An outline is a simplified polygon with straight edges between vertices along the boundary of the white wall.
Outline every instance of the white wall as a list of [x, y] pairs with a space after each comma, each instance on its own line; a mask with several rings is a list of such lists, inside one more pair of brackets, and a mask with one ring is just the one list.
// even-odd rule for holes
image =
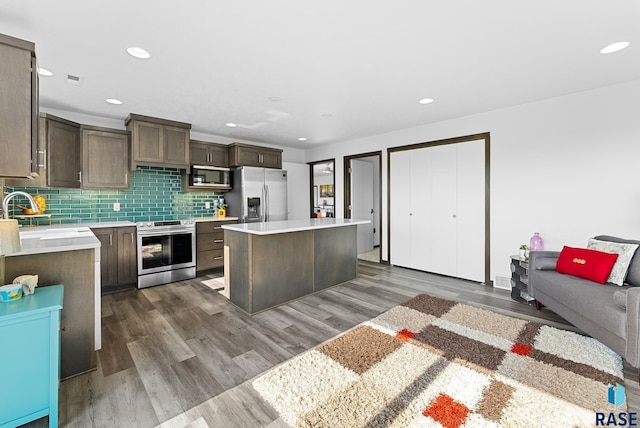
[[[534, 232], [539, 232], [545, 240], [545, 249], [560, 250], [563, 245], [586, 246], [587, 238], [601, 233], [636, 239], [640, 238], [640, 181], [638, 174], [640, 163], [640, 80], [537, 102], [350, 141], [307, 151], [307, 162], [335, 157], [336, 193], [343, 192], [343, 156], [383, 149], [383, 212], [382, 251], [383, 259], [387, 260], [387, 157], [386, 148], [485, 132], [491, 134], [491, 275], [510, 276], [509, 255], [517, 254], [520, 243], [527, 243]], [[342, 198], [336, 198], [336, 212], [339, 217], [343, 213]]]
[[283, 162], [282, 168], [288, 172], [288, 204], [289, 220], [306, 219], [310, 217], [310, 199], [309, 166], [304, 163], [297, 163]]

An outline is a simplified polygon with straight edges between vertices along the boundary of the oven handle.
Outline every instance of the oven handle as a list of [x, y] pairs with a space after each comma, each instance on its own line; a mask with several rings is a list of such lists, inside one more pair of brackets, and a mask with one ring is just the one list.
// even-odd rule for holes
[[137, 230], [138, 237], [157, 236], [162, 236], [166, 235], [167, 236], [185, 233], [190, 234], [195, 234], [195, 229], [174, 229], [170, 231], [153, 231], [155, 232], [147, 231], [143, 231]]

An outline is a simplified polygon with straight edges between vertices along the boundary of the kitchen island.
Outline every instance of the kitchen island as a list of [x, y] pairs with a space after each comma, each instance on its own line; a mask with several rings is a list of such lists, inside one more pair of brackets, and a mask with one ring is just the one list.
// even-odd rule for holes
[[38, 288], [58, 284], [64, 284], [64, 304], [61, 313], [61, 379], [67, 378], [96, 368], [95, 350], [100, 349], [100, 292], [99, 283], [100, 243], [88, 227], [47, 226], [43, 227], [24, 228], [20, 233], [22, 251], [7, 255], [5, 260], [7, 281], [24, 274], [38, 275]]
[[223, 293], [237, 306], [252, 314], [325, 289], [355, 278], [357, 267], [357, 225], [369, 223], [368, 220], [324, 218], [311, 219], [223, 225], [225, 248], [225, 289]]

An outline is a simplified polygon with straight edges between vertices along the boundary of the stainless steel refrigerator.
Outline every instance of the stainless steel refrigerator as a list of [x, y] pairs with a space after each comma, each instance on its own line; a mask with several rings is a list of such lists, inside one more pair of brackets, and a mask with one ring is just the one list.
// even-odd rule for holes
[[228, 207], [227, 212], [229, 216], [238, 217], [241, 223], [254, 222], [279, 221], [288, 219], [287, 185], [287, 171], [274, 169], [255, 167], [239, 167], [232, 170], [232, 190], [225, 195], [226, 203]]

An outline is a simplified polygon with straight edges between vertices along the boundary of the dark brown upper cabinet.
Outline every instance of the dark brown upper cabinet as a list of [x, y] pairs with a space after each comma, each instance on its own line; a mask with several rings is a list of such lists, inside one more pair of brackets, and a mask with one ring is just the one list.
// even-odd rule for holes
[[81, 129], [82, 155], [82, 187], [89, 189], [124, 189], [129, 187], [129, 165], [130, 143], [129, 132], [112, 129], [82, 125]]
[[0, 177], [33, 177], [37, 172], [37, 163], [34, 159], [37, 155], [38, 133], [38, 77], [35, 52], [35, 47], [33, 43], [0, 34], [0, 154]]
[[218, 144], [194, 140], [190, 140], [190, 161], [191, 165], [199, 165], [223, 167], [229, 167], [229, 154], [227, 145]]
[[47, 158], [46, 170], [47, 178], [47, 184], [49, 187], [80, 188], [82, 180], [80, 138], [80, 125], [74, 122], [46, 114], [45, 116], [47, 148], [46, 154]]
[[283, 150], [237, 143], [233, 143], [229, 145], [229, 166], [233, 167], [238, 166], [253, 166], [280, 169], [282, 166], [282, 151]]
[[131, 170], [135, 169], [138, 165], [159, 166], [178, 168], [187, 168], [190, 162], [189, 153], [190, 124], [134, 114], [129, 114], [125, 121], [126, 128], [131, 132]]

